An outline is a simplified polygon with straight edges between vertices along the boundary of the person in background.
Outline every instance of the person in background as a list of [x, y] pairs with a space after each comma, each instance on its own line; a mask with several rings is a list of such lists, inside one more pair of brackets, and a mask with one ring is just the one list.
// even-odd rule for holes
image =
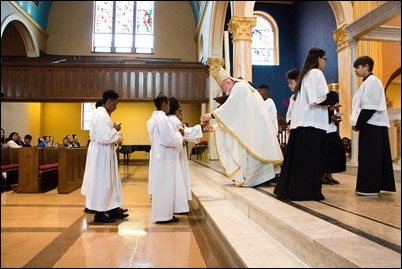
[[54, 142], [54, 137], [52, 136], [48, 136], [48, 142], [46, 146], [49, 147], [57, 147], [57, 146]]
[[[182, 172], [182, 175], [176, 177], [175, 192], [175, 197], [174, 214], [186, 214], [189, 212], [189, 208], [188, 201], [192, 200], [190, 174], [188, 164], [188, 156], [186, 147], [184, 142], [183, 144], [176, 146], [179, 152], [180, 168]], [[179, 99], [170, 96], [169, 101], [170, 105], [170, 109], [167, 115], [171, 123], [174, 130], [183, 130], [184, 132], [183, 140], [192, 142], [199, 143], [203, 135], [204, 126], [201, 124], [196, 125], [192, 127], [188, 127], [183, 124], [183, 115], [182, 110]]]
[[327, 60], [325, 51], [319, 48], [312, 48], [309, 51], [301, 71], [299, 75], [293, 97], [294, 99], [290, 124], [290, 134], [281, 173], [276, 183], [274, 191], [278, 198], [282, 199], [297, 200], [323, 200], [325, 198], [321, 191], [322, 187], [322, 177], [325, 172], [327, 153], [327, 146], [326, 133], [329, 125], [328, 110], [328, 105], [335, 105], [338, 101], [338, 93], [329, 91], [323, 72]]
[[1, 128], [1, 147], [6, 147], [6, 143], [5, 132], [3, 128]]
[[261, 84], [257, 89], [263, 99], [265, 104], [271, 120], [273, 124], [275, 132], [278, 136], [278, 124], [277, 111], [276, 106], [271, 97], [270, 99], [269, 90], [270, 90], [268, 85], [264, 84]]
[[32, 136], [30, 134], [26, 134], [24, 137], [23, 141], [22, 142], [22, 147], [32, 147], [31, 143], [32, 141]]
[[229, 96], [226, 101], [215, 110], [213, 112], [201, 115], [200, 122], [208, 122], [212, 119], [215, 119], [217, 123], [207, 127], [208, 131], [215, 131], [216, 146], [218, 153], [220, 162], [227, 176], [233, 180], [236, 186], [243, 187], [254, 187], [275, 178], [280, 171], [280, 166], [283, 160], [283, 157], [275, 129], [268, 114], [263, 100], [257, 90], [252, 87], [246, 80], [233, 79], [230, 75], [222, 66], [216, 78], [217, 83], [225, 94]]
[[44, 135], [43, 137], [39, 137], [38, 140], [37, 148], [38, 147], [42, 148], [46, 147], [46, 139], [45, 141], [46, 137]]
[[59, 146], [62, 147], [71, 148], [72, 147], [70, 142], [69, 141], [67, 137], [63, 138], [62, 144]]
[[352, 100], [352, 110], [350, 118], [350, 123], [354, 131], [359, 132], [358, 147], [358, 168], [356, 190], [356, 195], [373, 196], [378, 196], [381, 190], [392, 192], [396, 192], [388, 130], [390, 128], [384, 89], [381, 80], [376, 77], [372, 72], [374, 65], [374, 60], [368, 56], [361, 56], [355, 60], [353, 66], [357, 77], [362, 77], [363, 81]]
[[18, 148], [23, 147], [20, 144], [20, 138], [18, 133], [16, 132], [11, 132], [8, 138], [7, 147], [12, 148]]
[[300, 69], [296, 68], [292, 68], [294, 69], [290, 69], [286, 74], [286, 79], [288, 83], [288, 86], [292, 93], [292, 94], [289, 100], [289, 104], [286, 115], [286, 121], [289, 126], [290, 124], [292, 110], [294, 102], [294, 98], [293, 94], [296, 86], [298, 77], [300, 73]]
[[103, 223], [114, 222], [118, 219], [122, 219], [129, 216], [118, 209], [123, 203], [121, 181], [118, 168], [115, 143], [118, 139], [118, 133], [121, 129], [121, 124], [113, 122], [109, 115], [117, 108], [119, 94], [113, 90], [107, 90], [103, 92], [103, 106], [97, 108], [90, 123], [90, 143], [88, 149], [85, 169], [81, 193], [86, 197], [85, 207], [91, 210], [95, 210], [94, 223]]
[[176, 177], [182, 177], [182, 171], [180, 167], [178, 147], [183, 145], [183, 133], [173, 127], [166, 114], [170, 109], [169, 98], [161, 93], [153, 99], [154, 104], [157, 110], [153, 112], [146, 124], [150, 137], [151, 145], [148, 180], [149, 187], [148, 191], [152, 198], [151, 214], [152, 220], [157, 224], [172, 223], [180, 221], [174, 214], [176, 186]]
[[72, 140], [71, 144], [73, 148], [78, 148], [80, 147], [80, 143], [78, 141], [78, 136], [76, 134], [72, 134]]

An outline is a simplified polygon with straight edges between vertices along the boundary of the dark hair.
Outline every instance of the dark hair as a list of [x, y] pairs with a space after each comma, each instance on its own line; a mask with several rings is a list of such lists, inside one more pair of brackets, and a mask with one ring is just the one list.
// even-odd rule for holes
[[171, 97], [169, 98], [170, 106], [170, 111], [166, 114], [169, 115], [174, 115], [176, 114], [176, 110], [179, 110], [180, 108], [180, 102], [177, 98], [173, 97]]
[[165, 103], [169, 103], [169, 100], [167, 96], [166, 96], [161, 92], [160, 94], [153, 99], [154, 104], [157, 109], [160, 110], [162, 109], [162, 104]]
[[107, 100], [117, 100], [119, 98], [119, 94], [115, 91], [113, 89], [109, 89], [104, 91], [102, 97], [103, 95], [103, 104], [105, 104]]
[[24, 139], [31, 139], [32, 141], [32, 136], [30, 134], [26, 134], [24, 137]]
[[258, 90], [262, 89], [267, 90], [268, 94], [270, 89], [268, 85], [264, 84], [261, 85], [257, 87]]
[[13, 137], [16, 133], [18, 137], [20, 135], [16, 132], [11, 132], [9, 135], [8, 139], [11, 140], [12, 140]]
[[320, 48], [314, 47], [310, 49], [306, 58], [303, 66], [299, 75], [297, 79], [297, 83], [294, 92], [294, 100], [296, 100], [299, 90], [300, 92], [302, 81], [305, 76], [311, 69], [318, 68], [319, 62], [319, 58], [325, 57], [326, 53], [326, 52]]
[[292, 68], [294, 69], [289, 69], [291, 70], [287, 71], [286, 75], [286, 79], [297, 80], [298, 77], [300, 73], [300, 69], [298, 68]]
[[358, 57], [354, 62], [353, 67], [355, 68], [362, 64], [363, 68], [365, 65], [368, 65], [370, 73], [373, 69], [374, 65], [374, 60], [370, 57], [365, 55], [365, 56]]
[[103, 105], [103, 99], [98, 99], [100, 100], [97, 100], [95, 104], [95, 108], [97, 108]]

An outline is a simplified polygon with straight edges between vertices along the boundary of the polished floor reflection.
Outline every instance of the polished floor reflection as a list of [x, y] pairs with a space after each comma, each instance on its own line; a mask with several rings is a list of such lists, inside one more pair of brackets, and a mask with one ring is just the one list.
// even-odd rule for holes
[[150, 199], [147, 193], [147, 180], [148, 164], [120, 166], [123, 185], [124, 207], [129, 209], [129, 218], [110, 224], [92, 225], [93, 215], [84, 213], [84, 198], [80, 193], [80, 189], [68, 194], [57, 194], [56, 190], [40, 194], [18, 194], [11, 191], [2, 193], [1, 198], [1, 268], [37, 267], [46, 268], [131, 268], [206, 268], [205, 262], [189, 221], [189, 216], [176, 216], [181, 219], [178, 223], [164, 224], [154, 224], [150, 219]]

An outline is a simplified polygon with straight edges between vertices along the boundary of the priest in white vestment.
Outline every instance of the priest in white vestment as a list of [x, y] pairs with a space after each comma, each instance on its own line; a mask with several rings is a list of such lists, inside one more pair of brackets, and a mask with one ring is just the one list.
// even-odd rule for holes
[[178, 146], [183, 144], [182, 133], [173, 128], [166, 114], [170, 109], [168, 96], [161, 94], [154, 98], [154, 104], [158, 111], [154, 111], [151, 117], [147, 122], [147, 128], [150, 136], [151, 146], [149, 165], [149, 174], [148, 176], [149, 192], [152, 196], [152, 207], [151, 211], [152, 219], [155, 223], [166, 223], [177, 222], [179, 219], [174, 216], [175, 197], [176, 177], [181, 177], [182, 175], [179, 158], [179, 151]]
[[116, 216], [107, 215], [106, 212], [121, 207], [123, 203], [121, 181], [118, 168], [118, 162], [116, 154], [116, 147], [115, 143], [119, 138], [119, 133], [122, 124], [113, 122], [109, 115], [116, 109], [118, 101], [119, 94], [113, 90], [108, 90], [103, 93], [103, 106], [97, 107], [90, 124], [90, 141], [88, 149], [81, 193], [86, 197], [85, 207], [96, 212], [94, 218], [94, 222], [114, 222]]
[[202, 122], [214, 119], [218, 122], [210, 127], [209, 131], [214, 131], [217, 150], [220, 163], [223, 168], [226, 175], [234, 181], [236, 186], [253, 187], [275, 178], [276, 174], [280, 173], [280, 166], [283, 160], [283, 156], [281, 150], [274, 127], [259, 92], [255, 89], [246, 81], [232, 78], [222, 67], [216, 79], [218, 84], [222, 89], [229, 96], [225, 102], [211, 113], [203, 114], [200, 119]]

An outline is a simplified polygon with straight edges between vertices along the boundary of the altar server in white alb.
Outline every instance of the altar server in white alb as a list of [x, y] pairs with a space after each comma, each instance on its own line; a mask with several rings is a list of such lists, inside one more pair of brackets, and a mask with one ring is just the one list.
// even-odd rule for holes
[[[169, 98], [161, 93], [153, 101], [157, 110], [153, 112], [152, 116], [147, 122], [147, 128], [150, 136], [151, 146], [149, 165], [149, 173], [148, 178], [149, 192], [152, 196], [152, 206], [151, 210], [152, 220], [156, 223], [170, 223], [180, 221], [173, 215], [174, 211], [176, 190], [176, 177], [182, 177], [182, 173], [179, 158], [179, 153], [178, 146], [182, 146], [183, 142], [183, 136], [181, 132], [173, 128], [166, 114], [170, 109]], [[184, 193], [184, 185], [183, 190]]]
[[234, 180], [236, 186], [253, 187], [275, 178], [276, 174], [280, 172], [280, 166], [283, 160], [283, 156], [280, 147], [275, 130], [260, 93], [245, 80], [232, 78], [222, 66], [216, 80], [218, 84], [228, 97], [226, 101], [211, 113], [204, 114], [200, 117], [201, 122], [208, 121], [214, 118], [217, 123], [209, 127], [209, 131], [214, 131], [218, 155], [220, 163], [224, 169], [225, 174], [230, 178]]
[[117, 210], [123, 205], [121, 181], [118, 168], [118, 162], [116, 154], [116, 147], [115, 143], [118, 141], [121, 128], [121, 124], [113, 122], [109, 115], [117, 108], [119, 94], [113, 90], [106, 90], [103, 94], [103, 105], [97, 108], [90, 123], [90, 141], [88, 149], [81, 193], [86, 197], [85, 205], [87, 209], [95, 211], [94, 221], [100, 223], [113, 222], [118, 218], [124, 218], [129, 215]]
[[359, 131], [358, 154], [358, 169], [356, 189], [356, 194], [368, 196], [378, 196], [381, 190], [393, 192], [396, 192], [388, 130], [389, 126], [389, 119], [387, 109], [384, 89], [381, 81], [372, 73], [374, 62], [372, 58], [368, 56], [361, 56], [355, 60], [353, 66], [357, 77], [363, 77], [363, 82], [353, 98], [352, 103], [352, 111], [350, 119], [350, 123], [355, 131]]
[[[182, 172], [182, 176], [176, 176], [176, 185], [175, 206], [174, 213], [187, 214], [189, 209], [188, 201], [192, 200], [191, 187], [190, 175], [189, 171], [187, 149], [185, 145], [178, 145], [180, 164]], [[170, 105], [170, 110], [168, 114], [168, 117], [174, 129], [177, 130], [183, 129], [184, 133], [183, 140], [190, 142], [199, 143], [203, 135], [204, 126], [200, 124], [196, 125], [192, 127], [188, 127], [183, 124], [183, 114], [180, 102], [177, 98], [173, 97], [169, 97]]]

